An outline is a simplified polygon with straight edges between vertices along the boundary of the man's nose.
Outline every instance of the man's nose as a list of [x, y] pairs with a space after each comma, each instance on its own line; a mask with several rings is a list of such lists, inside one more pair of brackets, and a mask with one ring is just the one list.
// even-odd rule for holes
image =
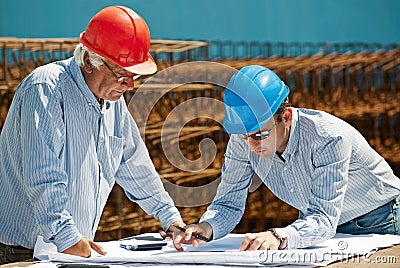
[[124, 80], [124, 84], [125, 82], [128, 87], [127, 91], [128, 90], [133, 90], [134, 88], [134, 80], [131, 76], [129, 79]]
[[255, 140], [254, 139], [249, 137], [248, 140], [248, 144], [250, 148], [251, 151], [255, 151], [259, 146], [259, 142], [261, 141]]

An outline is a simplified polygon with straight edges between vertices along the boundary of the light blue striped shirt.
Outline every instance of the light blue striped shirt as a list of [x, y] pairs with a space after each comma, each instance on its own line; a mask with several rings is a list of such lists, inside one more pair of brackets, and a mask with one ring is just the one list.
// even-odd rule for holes
[[78, 242], [83, 236], [93, 239], [106, 201], [115, 182], [122, 186], [129, 198], [140, 205], [145, 211], [159, 219], [166, 230], [174, 221], [182, 220], [170, 197], [166, 192], [149, 156], [135, 123], [127, 108], [123, 98], [115, 102], [105, 101], [102, 110], [95, 97], [86, 84], [80, 69], [73, 58], [39, 67], [22, 82], [15, 95], [0, 137], [0, 241], [5, 244], [22, 246], [28, 248], [33, 248], [38, 235], [42, 235], [46, 242], [52, 241], [62, 251]]
[[389, 202], [399, 195], [400, 181], [393, 173], [386, 161], [374, 151], [357, 130], [342, 120], [324, 112], [312, 110], [293, 108], [293, 118], [288, 145], [283, 154], [284, 161], [276, 155], [269, 159], [258, 157], [238, 135], [231, 135], [225, 156], [225, 162], [222, 172], [222, 179], [215, 199], [201, 219], [210, 223], [213, 229], [214, 238], [222, 237], [231, 231], [240, 220], [244, 211], [248, 189], [251, 183], [251, 178], [255, 172], [269, 189], [280, 199], [297, 209], [303, 216], [282, 230], [288, 234], [288, 249], [302, 248], [319, 243], [332, 237], [335, 233], [338, 225], [365, 214]]

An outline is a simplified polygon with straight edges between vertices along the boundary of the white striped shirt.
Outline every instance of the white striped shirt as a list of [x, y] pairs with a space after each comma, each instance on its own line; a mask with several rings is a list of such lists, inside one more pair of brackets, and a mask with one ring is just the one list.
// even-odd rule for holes
[[115, 182], [122, 186], [130, 199], [137, 203], [148, 213], [159, 219], [165, 229], [181, 218], [172, 200], [165, 191], [134, 121], [127, 108], [123, 97], [115, 102], [105, 101], [102, 110], [95, 97], [86, 84], [80, 69], [73, 58], [39, 67], [22, 82], [15, 95], [0, 137], [0, 204], [0, 242], [11, 245], [18, 245], [28, 248], [33, 248], [38, 235], [42, 235], [46, 242], [52, 241], [62, 251], [78, 242], [83, 236], [93, 239], [106, 201]]
[[213, 228], [214, 238], [219, 238], [230, 232], [241, 219], [246, 201], [247, 191], [254, 173], [258, 175], [269, 189], [280, 199], [297, 209], [303, 216], [288, 226], [281, 229], [288, 234], [288, 248], [302, 248], [319, 243], [332, 237], [335, 233], [338, 225], [365, 214], [389, 202], [399, 195], [400, 181], [393, 173], [391, 168], [383, 158], [374, 151], [358, 131], [342, 120], [324, 112], [320, 111], [293, 108], [293, 117], [288, 144], [282, 156], [284, 161], [276, 155], [269, 159], [258, 157], [238, 135], [231, 135], [225, 156], [225, 162], [222, 172], [222, 179], [215, 199], [203, 216], [201, 220], [209, 222]]

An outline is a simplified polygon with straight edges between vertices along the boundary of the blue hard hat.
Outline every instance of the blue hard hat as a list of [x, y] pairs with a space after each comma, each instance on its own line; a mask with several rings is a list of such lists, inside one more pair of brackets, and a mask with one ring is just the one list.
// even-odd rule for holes
[[224, 92], [224, 101], [225, 115], [223, 125], [226, 132], [232, 134], [244, 134], [253, 132], [258, 130], [270, 120], [276, 112], [281, 104], [289, 94], [290, 90], [278, 76], [271, 70], [262, 66], [255, 65], [251, 65], [242, 68], [232, 76]]

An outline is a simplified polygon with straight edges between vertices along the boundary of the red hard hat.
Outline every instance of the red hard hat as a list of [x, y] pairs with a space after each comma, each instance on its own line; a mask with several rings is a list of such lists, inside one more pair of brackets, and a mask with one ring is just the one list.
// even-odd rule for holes
[[111, 6], [103, 9], [96, 14], [90, 21], [85, 31], [81, 35], [80, 40], [83, 44], [94, 52], [130, 72], [144, 75], [156, 73], [157, 67], [153, 59], [149, 54], [150, 42], [150, 34], [146, 23], [139, 15], [129, 8], [121, 6]]

